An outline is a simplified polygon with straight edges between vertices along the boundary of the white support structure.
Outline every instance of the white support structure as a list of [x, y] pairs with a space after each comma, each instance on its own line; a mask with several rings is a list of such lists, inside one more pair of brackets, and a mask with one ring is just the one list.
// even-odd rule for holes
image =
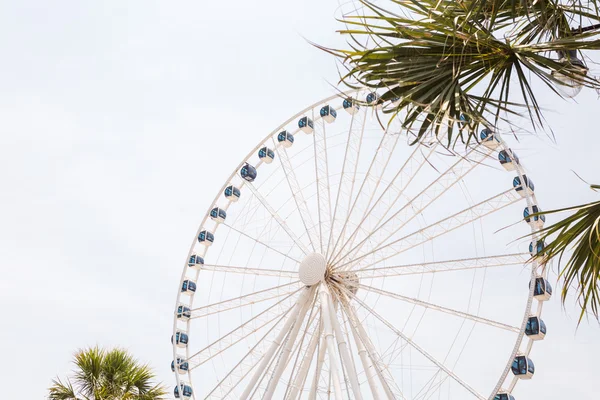
[[[315, 123], [313, 138], [314, 142], [314, 156], [317, 190], [317, 198], [319, 223], [320, 254], [326, 254], [329, 245], [328, 241], [330, 237], [329, 233], [331, 228], [331, 198], [329, 180], [329, 170], [327, 152], [326, 132], [325, 127], [325, 121], [321, 118], [322, 125], [320, 130]], [[314, 111], [313, 113], [313, 121], [314, 119]]]
[[[388, 243], [379, 246], [368, 252], [363, 254], [352, 260], [338, 266], [338, 269], [343, 267], [351, 263], [356, 263], [370, 255], [375, 254], [374, 260], [362, 268], [368, 268], [378, 263], [388, 259], [408, 250], [477, 220], [493, 213], [510, 205], [522, 200], [522, 199], [512, 188], [506, 191], [494, 196], [432, 224], [418, 231], [412, 233]], [[387, 254], [383, 250], [391, 249], [391, 253]]]
[[303, 305], [295, 320], [291, 329], [285, 341], [285, 343], [280, 356], [276, 364], [275, 369], [268, 383], [266, 391], [263, 398], [268, 400], [272, 399], [282, 374], [287, 366], [288, 361], [297, 337], [307, 312], [312, 304], [311, 300], [314, 294], [314, 288], [305, 289], [310, 291], [310, 295]]
[[310, 245], [313, 251], [317, 251], [317, 247], [318, 231], [315, 224], [314, 224], [305, 199], [302, 193], [302, 189], [299, 183], [288, 155], [287, 151], [284, 147], [278, 146], [276, 150], [286, 177], [287, 182], [298, 210], [300, 216], [310, 242]]
[[[316, 368], [315, 373], [309, 394], [309, 400], [316, 400], [317, 394], [319, 383], [319, 379], [321, 375], [322, 368], [325, 358], [327, 348], [326, 339], [324, 334], [321, 335], [321, 340], [319, 345], [319, 349]], [[323, 313], [321, 313], [322, 319], [323, 317]]]
[[520, 328], [489, 319], [484, 318], [468, 313], [452, 309], [417, 299], [369, 286], [365, 285], [359, 284], [359, 288], [370, 292], [379, 294], [406, 302], [426, 308], [442, 312], [451, 315], [471, 320], [475, 322], [516, 333], [520, 332]]
[[291, 400], [296, 400], [299, 396], [306, 380], [320, 338], [322, 333], [322, 324], [319, 322], [319, 327], [313, 334], [309, 343], [305, 356], [301, 360], [300, 368], [295, 376], [291, 385], [290, 390], [286, 399]]
[[295, 305], [283, 328], [282, 328], [277, 337], [265, 354], [258, 368], [240, 398], [242, 400], [247, 400], [254, 387], [262, 374], [265, 372], [266, 368], [276, 351], [281, 345], [284, 339], [290, 331], [296, 321], [296, 319], [309, 299], [313, 291], [309, 288], [305, 288]]
[[[386, 241], [399, 231], [421, 213], [429, 206], [460, 181], [483, 161], [489, 157], [491, 149], [481, 152], [475, 147], [457, 161], [435, 179], [432, 183], [411, 199], [407, 201], [402, 207], [383, 222], [382, 221], [391, 210], [402, 193], [401, 191], [394, 201], [390, 203], [389, 207], [385, 212], [381, 213], [381, 217], [375, 226], [365, 238], [354, 247], [348, 246], [352, 249], [341, 259], [347, 258], [352, 259], [357, 255], [370, 237], [381, 229], [389, 234], [384, 239], [379, 241], [380, 244]], [[427, 160], [436, 147], [432, 145], [432, 149], [423, 162], [427, 162]], [[421, 163], [419, 169], [425, 164]]]
[[321, 285], [320, 292], [319, 292], [321, 303], [321, 308], [323, 317], [324, 331], [324, 337], [329, 358], [329, 364], [333, 382], [334, 394], [336, 400], [342, 400], [342, 393], [339, 374], [337, 366], [338, 362], [336, 355], [332, 322], [332, 317], [330, 313], [329, 302], [329, 297], [327, 289], [325, 285]]
[[226, 273], [230, 273], [250, 275], [259, 276], [276, 277], [283, 278], [297, 278], [298, 276], [297, 271], [272, 269], [252, 268], [243, 267], [235, 266], [221, 265], [209, 264], [203, 264], [200, 269], [206, 271], [210, 271]]
[[361, 269], [355, 271], [361, 279], [384, 278], [396, 276], [410, 275], [432, 273], [438, 273], [485, 268], [499, 267], [519, 265], [525, 265], [531, 256], [527, 253], [517, 253], [517, 254], [480, 257], [456, 260], [439, 261], [422, 263]]
[[206, 317], [206, 316], [258, 303], [264, 301], [266, 301], [298, 292], [301, 287], [301, 281], [295, 281], [293, 282], [262, 290], [226, 300], [211, 304], [191, 310], [191, 319]]
[[247, 184], [248, 187], [254, 195], [281, 227], [288, 235], [296, 245], [305, 255], [311, 253], [308, 249], [301, 241], [296, 235], [289, 227], [286, 223], [278, 214], [275, 210], [268, 202], [260, 192], [256, 189], [252, 183]]

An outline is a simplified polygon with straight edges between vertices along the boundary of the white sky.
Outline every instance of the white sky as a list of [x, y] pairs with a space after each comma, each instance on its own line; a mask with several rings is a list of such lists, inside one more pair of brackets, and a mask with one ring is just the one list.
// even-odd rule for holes
[[[330, 95], [338, 73], [331, 57], [307, 44], [304, 37], [323, 44], [341, 45], [334, 17], [337, 1], [232, 1], [228, 2], [166, 1], [0, 1], [0, 183], [0, 254], [1, 376], [4, 398], [42, 399], [53, 376], [63, 376], [71, 369], [70, 358], [77, 348], [95, 345], [124, 347], [153, 366], [161, 379], [172, 389], [170, 334], [173, 307], [183, 261], [192, 237], [214, 194], [245, 153], [283, 120], [316, 100]], [[542, 134], [515, 146], [535, 181], [539, 201], [548, 209], [592, 200], [597, 197], [570, 170], [598, 183], [600, 138], [593, 118], [597, 112], [597, 94], [585, 89], [574, 104], [555, 99], [545, 105], [555, 111], [547, 114], [556, 135], [556, 144]], [[533, 381], [518, 384], [517, 398], [597, 399], [596, 362], [600, 356], [598, 323], [585, 321], [576, 331], [577, 313], [571, 302], [563, 309], [557, 295], [543, 308], [550, 335], [535, 347], [532, 355], [537, 367]]]

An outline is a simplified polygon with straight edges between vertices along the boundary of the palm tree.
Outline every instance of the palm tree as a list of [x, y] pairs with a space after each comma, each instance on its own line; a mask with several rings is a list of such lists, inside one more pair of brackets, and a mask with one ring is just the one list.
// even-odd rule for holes
[[67, 378], [65, 384], [58, 378], [54, 380], [52, 385], [49, 389], [48, 399], [53, 400], [157, 400], [165, 398], [166, 392], [162, 386], [153, 382], [155, 375], [147, 365], [140, 365], [127, 351], [120, 349], [103, 350], [96, 347], [78, 351], [73, 358], [76, 369], [72, 378]]
[[[340, 81], [351, 87], [364, 86], [380, 90], [385, 112], [393, 113], [414, 136], [416, 143], [433, 134], [449, 147], [478, 140], [475, 134], [483, 127], [494, 127], [503, 123], [518, 136], [523, 121], [534, 131], [547, 129], [537, 95], [546, 88], [550, 94], [565, 98], [572, 97], [583, 87], [600, 90], [600, 80], [590, 76], [582, 54], [600, 48], [600, 1], [559, 0], [387, 0], [375, 3], [370, 0], [360, 0], [359, 11], [340, 17], [345, 26], [340, 32], [348, 38], [346, 49], [333, 49], [317, 46], [339, 57], [345, 69]], [[561, 259], [566, 250], [573, 250], [561, 271], [563, 283], [562, 297], [564, 301], [568, 292], [575, 289], [582, 311], [580, 321], [589, 311], [598, 319], [600, 303], [600, 201], [590, 204], [554, 211], [575, 211], [573, 215], [545, 229], [542, 233], [549, 243], [547, 256]], [[543, 84], [534, 89], [533, 81]]]

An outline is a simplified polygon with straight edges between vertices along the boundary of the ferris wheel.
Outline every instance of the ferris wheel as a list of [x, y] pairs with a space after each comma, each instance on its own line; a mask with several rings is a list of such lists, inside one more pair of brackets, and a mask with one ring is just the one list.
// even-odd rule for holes
[[[534, 257], [545, 252], [536, 232], [544, 225], [532, 180], [498, 131], [483, 129], [479, 141], [460, 151], [451, 151], [435, 141], [410, 146], [414, 138], [380, 110], [395, 104], [384, 104], [375, 93], [358, 90], [321, 100], [290, 118], [262, 139], [238, 165], [210, 205], [195, 236], [178, 285], [173, 325], [173, 370], [176, 378], [175, 397], [186, 399], [469, 399], [514, 400], [516, 383], [533, 377], [532, 344], [546, 336], [546, 326], [541, 318], [542, 305], [552, 294], [545, 266]], [[517, 239], [531, 236], [532, 242]]]

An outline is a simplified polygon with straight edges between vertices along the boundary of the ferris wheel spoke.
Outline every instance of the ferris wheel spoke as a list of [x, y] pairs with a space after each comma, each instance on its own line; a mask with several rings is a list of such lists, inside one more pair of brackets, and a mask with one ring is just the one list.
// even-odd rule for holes
[[325, 254], [330, 244], [326, 241], [330, 238], [331, 220], [331, 204], [329, 178], [329, 169], [327, 153], [327, 148], [325, 122], [321, 117], [321, 129], [318, 128], [318, 124], [315, 123], [315, 128], [313, 133], [314, 155], [317, 196], [317, 207], [319, 223], [318, 227], [320, 243], [320, 250], [321, 254]]
[[475, 322], [516, 333], [520, 332], [520, 328], [513, 326], [489, 319], [480, 317], [472, 314], [452, 309], [417, 299], [405, 296], [370, 286], [359, 284], [358, 287], [367, 291], [379, 294], [406, 302], [426, 308], [442, 312], [451, 315], [471, 320]]
[[[389, 183], [384, 189], [374, 203], [369, 202], [365, 208], [362, 218], [352, 233], [342, 247], [339, 254], [341, 255], [345, 249], [350, 249], [354, 250], [353, 245], [362, 226], [371, 229], [371, 226], [377, 227], [398, 201], [408, 186], [417, 175], [421, 168], [429, 163], [429, 156], [435, 151], [437, 144], [430, 146], [428, 154], [423, 153], [421, 146], [415, 146], [413, 151]], [[373, 226], [369, 222], [371, 218], [377, 218], [373, 211], [380, 205], [385, 207], [385, 197], [391, 198], [387, 205], [387, 209], [379, 214], [379, 218]], [[370, 236], [359, 243], [361, 246]], [[332, 261], [332, 265], [336, 263], [337, 259]]]
[[517, 253], [519, 254], [504, 255], [461, 259], [412, 264], [361, 269], [355, 271], [360, 278], [384, 278], [396, 276], [411, 275], [429, 273], [437, 273], [461, 271], [474, 269], [509, 266], [518, 265], [523, 265], [528, 262], [530, 255], [526, 253]]
[[306, 247], [300, 240], [292, 231], [283, 219], [279, 215], [275, 210], [268, 202], [259, 192], [252, 183], [248, 182], [247, 186], [254, 195], [276, 221], [292, 240], [295, 244], [304, 254], [308, 254], [310, 251]]
[[[357, 118], [360, 114], [352, 114], [347, 140], [345, 152], [334, 209], [334, 213], [332, 221], [332, 226], [330, 234], [329, 243], [332, 243], [333, 238], [339, 238], [344, 236], [343, 227], [337, 225], [338, 218], [342, 222], [345, 215], [349, 212], [353, 195], [363, 138], [366, 120], [366, 116], [361, 120]], [[326, 255], [326, 259], [335, 252], [338, 240], [336, 240], [335, 245], [329, 249]], [[356, 129], [357, 125], [360, 128]], [[341, 198], [343, 194], [344, 198]]]
[[[417, 216], [454, 186], [460, 182], [477, 166], [491, 154], [492, 150], [479, 151], [479, 147], [474, 147], [465, 156], [460, 158], [417, 195], [410, 199], [397, 211], [382, 223], [382, 217], [377, 223], [375, 228], [357, 245], [349, 251], [341, 259], [347, 258], [351, 259], [357, 255], [368, 240], [374, 235], [383, 230], [388, 234], [380, 243], [384, 243], [400, 231]], [[391, 207], [396, 202], [392, 202], [390, 208], [382, 215], [387, 215]]]
[[205, 398], [206, 399], [212, 398], [221, 399], [227, 398], [227, 397], [246, 377], [257, 365], [261, 360], [263, 356], [261, 347], [268, 339], [268, 337], [274, 333], [275, 329], [286, 317], [291, 312], [290, 308], [281, 315], [277, 321], [240, 360], [209, 393]]
[[316, 252], [316, 247], [314, 242], [317, 238], [315, 226], [313, 222], [305, 199], [302, 193], [301, 187], [297, 179], [294, 168], [293, 168], [289, 157], [285, 148], [280, 146], [275, 146], [279, 158], [290, 190], [309, 240], [312, 250]]
[[[420, 230], [409, 234], [403, 237], [386, 244], [379, 243], [374, 249], [338, 266], [340, 268], [364, 259], [370, 255], [374, 255], [375, 260], [362, 268], [365, 269], [422, 244], [435, 238], [440, 237], [465, 225], [469, 224], [519, 201], [523, 199], [512, 189], [510, 189], [434, 223]], [[386, 255], [385, 250], [391, 251]]]
[[[375, 194], [376, 190], [369, 189], [365, 188], [368, 182], [373, 183], [378, 187], [382, 177], [383, 171], [385, 171], [397, 144], [400, 134], [391, 134], [386, 130], [371, 161], [365, 177], [363, 179], [346, 217], [342, 230], [342, 233], [346, 231], [347, 225], [356, 209], [359, 202], [368, 198], [369, 204]], [[334, 247], [338, 252], [332, 252], [330, 259], [337, 259], [342, 250], [341, 245], [345, 242], [341, 242], [342, 238], [339, 236]]]
[[244, 322], [244, 323], [196, 353], [189, 357], [188, 361], [190, 365], [191, 370], [200, 366], [214, 357], [230, 348], [248, 336], [270, 324], [285, 312], [280, 309], [287, 305], [286, 301], [292, 299], [290, 298], [300, 290], [290, 294], [283, 299], [279, 301], [260, 313]]
[[372, 308], [366, 304], [356, 296], [353, 295], [353, 299], [359, 303], [363, 308], [393, 332], [421, 354], [446, 374], [478, 399], [481, 400], [487, 400], [484, 396], [479, 393], [459, 377], [446, 366], [435, 358], [406, 335], [395, 327], [395, 326], [384, 318]]
[[222, 225], [243, 236], [258, 243], [267, 248], [293, 261], [299, 265], [300, 261], [283, 252], [272, 247], [260, 240], [255, 238], [248, 234], [242, 231], [237, 229], [232, 226], [225, 223], [222, 223]]
[[194, 319], [205, 317], [214, 314], [270, 300], [291, 294], [297, 293], [301, 288], [301, 282], [298, 280], [289, 283], [266, 289], [261, 290], [230, 299], [211, 304], [197, 308], [191, 310], [191, 318]]
[[208, 264], [203, 264], [201, 268], [203, 270], [226, 273], [245, 274], [250, 275], [270, 277], [291, 278], [298, 278], [298, 272], [290, 270], [265, 269], [259, 268], [251, 268], [235, 266], [220, 265]]

